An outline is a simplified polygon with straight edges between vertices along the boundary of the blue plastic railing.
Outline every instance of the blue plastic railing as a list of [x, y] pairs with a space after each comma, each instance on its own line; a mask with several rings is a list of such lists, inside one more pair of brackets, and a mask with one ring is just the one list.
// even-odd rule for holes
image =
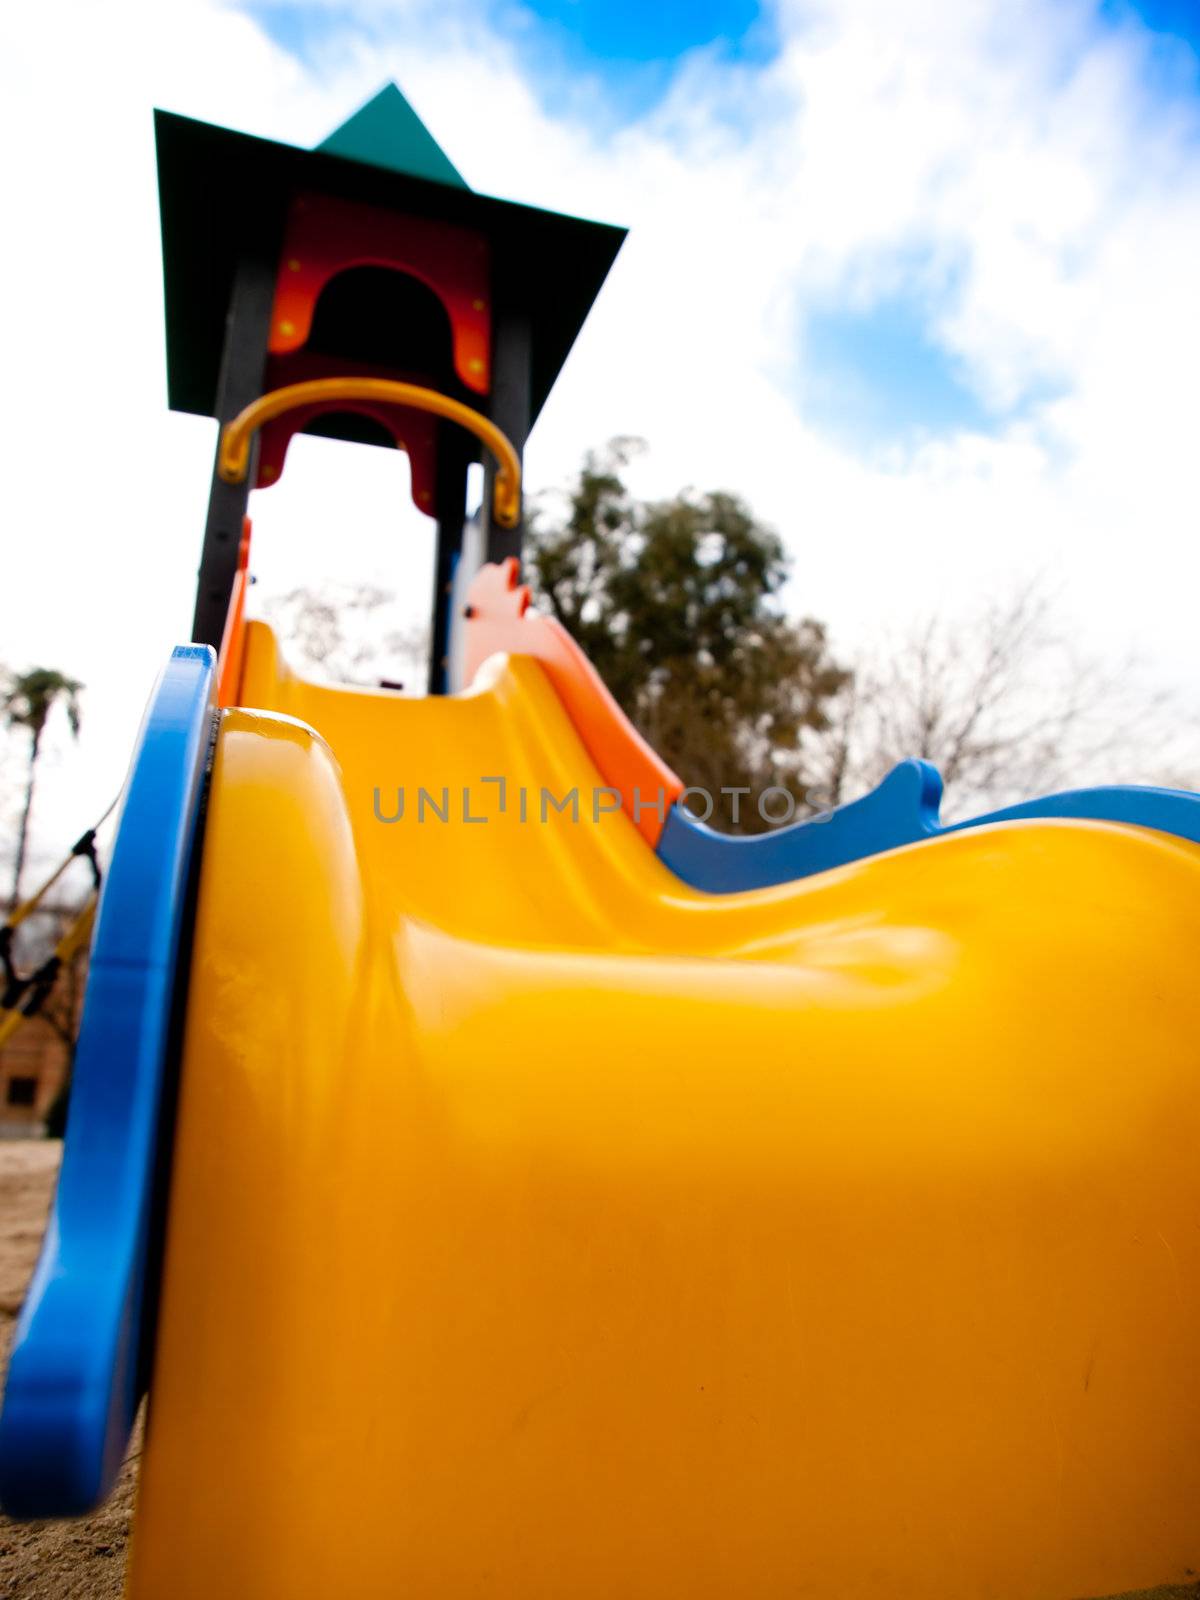
[[173, 1029], [195, 849], [214, 721], [215, 654], [207, 646], [177, 647], [152, 696], [138, 741], [99, 907], [74, 1071], [66, 1140], [57, 1191], [42, 1252], [18, 1323], [0, 1420], [0, 1504], [7, 1513], [24, 1518], [81, 1514], [106, 1496], [121, 1465], [148, 1371], [153, 1339], [155, 1238], [162, 1216], [175, 1067]]
[[1160, 831], [1200, 843], [1200, 795], [1150, 787], [1111, 787], [1069, 791], [1013, 805], [964, 822], [942, 825], [938, 816], [943, 784], [936, 768], [923, 760], [907, 760], [896, 767], [875, 790], [860, 799], [770, 833], [752, 836], [725, 836], [706, 826], [678, 805], [669, 812], [658, 846], [659, 857], [682, 881], [707, 892], [728, 893], [786, 883], [926, 839], [999, 822], [1039, 818], [1084, 819], [1131, 824]]

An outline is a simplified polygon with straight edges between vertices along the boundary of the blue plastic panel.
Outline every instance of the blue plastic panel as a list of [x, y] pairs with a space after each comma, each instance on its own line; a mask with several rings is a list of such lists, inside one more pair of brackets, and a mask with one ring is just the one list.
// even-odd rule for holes
[[706, 892], [727, 893], [785, 883], [928, 838], [1003, 821], [1046, 818], [1099, 820], [1143, 826], [1200, 843], [1200, 795], [1147, 787], [1111, 787], [1069, 791], [1018, 804], [958, 823], [943, 826], [938, 819], [943, 784], [935, 768], [923, 760], [908, 760], [896, 767], [874, 791], [858, 800], [771, 833], [744, 838], [717, 833], [676, 805], [669, 813], [657, 848], [660, 858], [683, 881]]
[[165, 1088], [173, 1071], [171, 1029], [180, 945], [214, 718], [215, 654], [206, 646], [177, 647], [152, 696], [138, 740], [110, 864], [102, 890], [76, 1059], [63, 1163], [46, 1238], [16, 1332], [0, 1423], [0, 1503], [10, 1515], [26, 1518], [83, 1514], [105, 1496], [119, 1470], [144, 1384], [154, 1325], [146, 1284], [154, 1205], [161, 1202], [160, 1135]]

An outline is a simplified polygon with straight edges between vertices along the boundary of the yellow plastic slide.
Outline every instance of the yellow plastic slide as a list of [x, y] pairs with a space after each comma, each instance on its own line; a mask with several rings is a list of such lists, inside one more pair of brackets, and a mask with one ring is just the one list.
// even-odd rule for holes
[[969, 830], [779, 888], [711, 897], [680, 885], [623, 814], [593, 800], [603, 783], [536, 660], [496, 657], [468, 695], [417, 700], [301, 683], [282, 667], [269, 630], [249, 628], [240, 709], [222, 719], [203, 850], [158, 1342], [130, 1583], [133, 1598], [618, 1600], [902, 1597], [1067, 1600], [1185, 1583], [1200, 1573], [1200, 984], [1200, 848], [1144, 829], [1090, 822], [1021, 823]]

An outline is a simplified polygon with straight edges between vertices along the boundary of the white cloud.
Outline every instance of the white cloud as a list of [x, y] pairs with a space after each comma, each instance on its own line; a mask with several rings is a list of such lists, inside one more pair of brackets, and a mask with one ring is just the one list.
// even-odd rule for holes
[[[319, 55], [301, 64], [237, 9], [207, 0], [51, 0], [10, 17], [0, 73], [0, 130], [9, 154], [3, 288], [8, 317], [3, 408], [7, 539], [0, 600], [4, 657], [59, 666], [88, 681], [88, 737], [43, 825], [83, 822], [118, 782], [149, 683], [170, 642], [186, 633], [214, 428], [165, 413], [151, 104], [308, 145], [320, 138], [388, 77], [396, 77], [475, 188], [632, 225], [633, 232], [529, 447], [531, 483], [560, 482], [587, 448], [616, 433], [642, 433], [653, 446], [637, 470], [643, 490], [667, 493], [683, 483], [738, 488], [797, 548], [797, 603], [829, 618], [849, 643], [884, 617], [969, 601], [1007, 575], [1043, 568], [1067, 587], [1081, 633], [1122, 655], [1134, 645], [1185, 687], [1195, 673], [1196, 500], [1192, 478], [1200, 333], [1193, 292], [1200, 233], [1198, 100], [1164, 92], [1137, 22], [1100, 27], [1081, 0], [782, 3], [780, 56], [766, 67], [723, 67], [703, 51], [685, 62], [665, 103], [615, 134], [585, 78], [547, 115], [511, 44], [487, 31], [470, 5], [359, 4], [354, 22], [327, 6]], [[875, 458], [832, 442], [802, 409], [805, 306], [832, 295], [862, 306], [914, 285], [933, 297], [934, 332], [987, 402], [1023, 408], [996, 436], [961, 434]], [[361, 563], [408, 569], [391, 504], [373, 507], [374, 463], [343, 500], [320, 446], [297, 453], [291, 477], [256, 509], [264, 583], [280, 589], [341, 561], [352, 515]]]

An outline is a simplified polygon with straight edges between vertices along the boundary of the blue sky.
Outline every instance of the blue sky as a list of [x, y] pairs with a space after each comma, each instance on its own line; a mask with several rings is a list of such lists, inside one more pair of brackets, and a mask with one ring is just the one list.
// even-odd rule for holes
[[1137, 5], [1125, 5], [1122, 0], [1104, 0], [1101, 13], [1109, 19], [1118, 19], [1127, 12], [1137, 16], [1152, 30], [1188, 43], [1195, 49], [1200, 49], [1200, 7], [1195, 0], [1141, 0]]
[[601, 0], [529, 0], [528, 9], [546, 23], [558, 25], [588, 56], [607, 61], [668, 61], [692, 48], [720, 40], [741, 41], [760, 19], [760, 8], [751, 0], [664, 0], [657, 4], [605, 3]]
[[[603, 79], [610, 94], [628, 115], [641, 114], [663, 92], [681, 58], [699, 48], [713, 48], [726, 59], [764, 61], [779, 43], [774, 10], [750, 0], [601, 0], [478, 0], [478, 8], [492, 24], [536, 53], [557, 52], [562, 63]], [[318, 8], [269, 0], [248, 0], [245, 9], [260, 18], [280, 43], [293, 50], [306, 51], [318, 40], [342, 28], [357, 9], [349, 3]], [[1114, 24], [1129, 16], [1139, 18], [1148, 28], [1200, 50], [1200, 2], [1193, 0], [1097, 0], [1097, 25]]]
[[[725, 62], [765, 63], [772, 57], [778, 41], [772, 13], [752, 0], [667, 0], [645, 5], [619, 0], [471, 0], [481, 18], [516, 49], [546, 109], [553, 115], [578, 104], [581, 84], [597, 87], [593, 113], [610, 130], [650, 113], [667, 92], [682, 60], [700, 49]], [[350, 22], [370, 28], [380, 21], [356, 16], [353, 4], [323, 6], [291, 5], [274, 0], [245, 0], [244, 8], [285, 48], [310, 60]]]
[[[599, 86], [604, 100], [596, 114], [613, 127], [645, 115], [663, 99], [680, 67], [694, 51], [705, 51], [723, 62], [764, 64], [778, 51], [780, 39], [776, 8], [753, 0], [531, 0], [466, 0], [467, 17], [474, 12], [486, 26], [515, 46], [548, 110], [555, 112], [580, 79]], [[299, 56], [311, 58], [326, 43], [351, 26], [368, 30], [393, 27], [398, 19], [384, 7], [376, 12], [347, 0], [330, 0], [318, 5], [277, 0], [245, 0], [242, 9], [254, 17], [278, 43]], [[1093, 0], [1097, 32], [1135, 19], [1158, 36], [1164, 49], [1161, 63], [1176, 84], [1190, 76], [1196, 81], [1200, 46], [1200, 0]]]
[[[680, 59], [695, 50], [706, 49], [726, 61], [766, 62], [778, 43], [771, 15], [752, 0], [665, 0], [655, 4], [607, 3], [603, 0], [528, 0], [524, 9], [536, 18], [536, 26], [524, 32], [534, 65], [552, 55], [568, 70], [597, 76], [604, 85], [611, 115], [632, 117], [649, 111], [667, 89]], [[546, 83], [553, 84], [558, 74], [549, 73]]]
[[[467, 18], [473, 12], [510, 45], [549, 117], [589, 116], [594, 132], [609, 139], [653, 116], [688, 63], [702, 57], [709, 65], [765, 67], [781, 45], [775, 10], [748, 0], [537, 0], [465, 0]], [[965, 430], [987, 434], [1010, 423], [1021, 407], [985, 403], [958, 356], [938, 335], [938, 312], [946, 307], [928, 294], [899, 291], [872, 300], [814, 305], [802, 314], [806, 381], [797, 396], [831, 437], [869, 452]], [[1199, 83], [1200, 0], [1096, 0], [1093, 31], [1097, 37], [1137, 21], [1158, 35], [1147, 53], [1146, 70], [1173, 94]], [[348, 26], [368, 30], [395, 25], [385, 12], [364, 14], [351, 4], [292, 5], [272, 0], [246, 0], [245, 8], [284, 49], [312, 62]]]
[[865, 448], [884, 447], [959, 428], [987, 432], [997, 419], [974, 393], [956, 360], [935, 342], [931, 334], [927, 307], [917, 297], [898, 295], [883, 299], [867, 310], [840, 308], [812, 311], [807, 319], [804, 402], [825, 429], [842, 441]]

